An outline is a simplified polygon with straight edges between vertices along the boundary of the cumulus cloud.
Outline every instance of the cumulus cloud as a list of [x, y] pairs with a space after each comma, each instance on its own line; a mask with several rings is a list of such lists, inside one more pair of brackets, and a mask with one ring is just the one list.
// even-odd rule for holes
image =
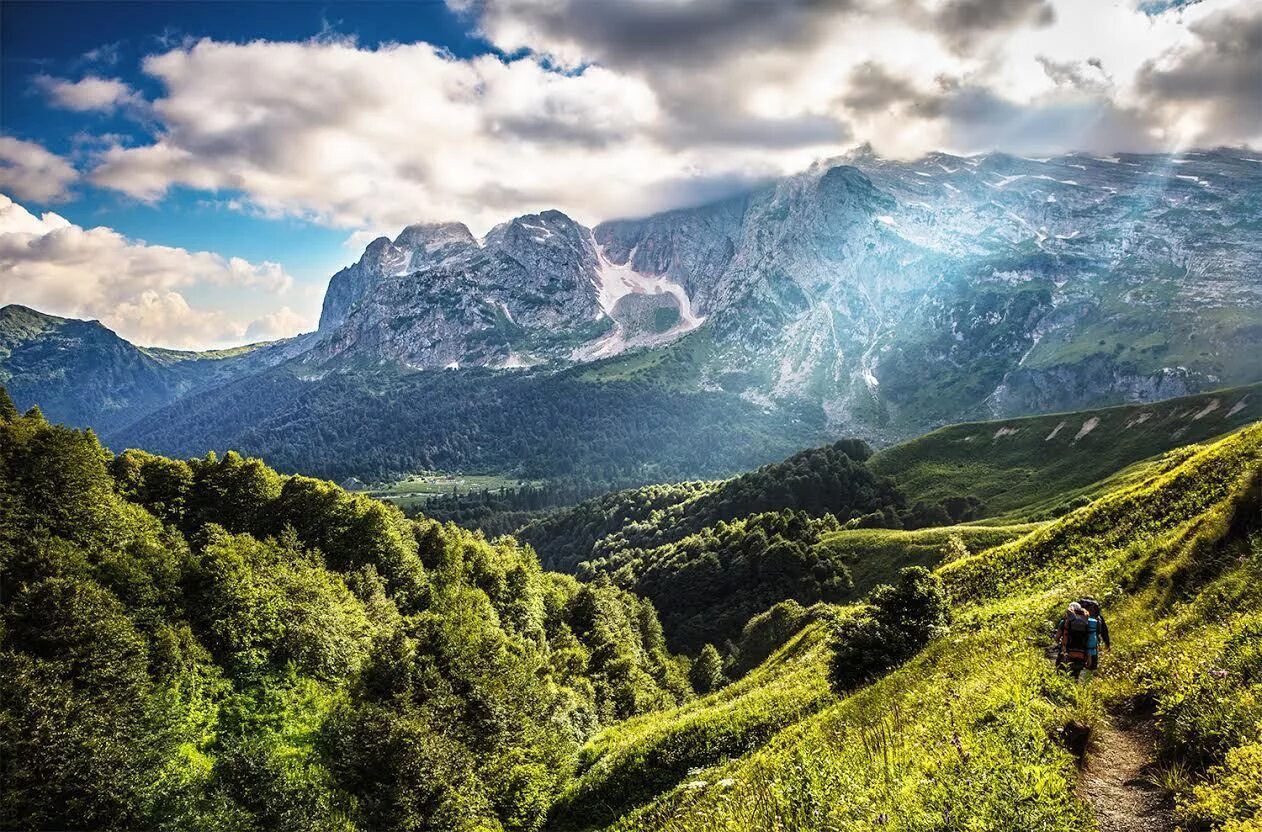
[[74, 111], [110, 111], [126, 106], [138, 106], [142, 101], [141, 97], [127, 84], [117, 79], [105, 78], [90, 75], [75, 81], [39, 74], [34, 80], [36, 87], [45, 93], [53, 106]]
[[661, 208], [660, 186], [668, 182], [785, 173], [836, 147], [835, 135], [817, 135], [814, 146], [768, 157], [753, 145], [716, 157], [699, 147], [664, 148], [659, 97], [643, 80], [596, 66], [560, 74], [534, 58], [507, 60], [491, 55], [460, 61], [426, 44], [390, 45], [368, 50], [343, 42], [229, 44], [203, 41], [146, 59], [145, 70], [162, 81], [167, 93], [151, 105], [162, 131], [153, 143], [136, 147], [113, 146], [101, 154], [91, 180], [143, 199], [158, 199], [173, 185], [242, 193], [255, 209], [270, 215], [298, 214], [340, 227], [398, 227], [418, 219], [459, 218], [484, 229], [514, 213], [558, 207], [590, 222], [614, 214]]
[[[130, 240], [108, 227], [85, 229], [50, 211], [38, 217], [0, 193], [0, 303], [22, 303], [56, 315], [98, 319], [127, 339], [148, 345], [199, 347], [238, 343], [252, 331], [270, 337], [293, 334], [312, 325], [282, 302], [294, 293], [293, 279], [274, 263], [254, 264], [235, 258]], [[185, 293], [211, 294], [220, 289], [226, 301], [218, 305], [191, 306]], [[252, 321], [242, 310], [259, 305], [260, 299], [276, 309]], [[253, 303], [243, 303], [242, 297], [253, 297]]]
[[1139, 76], [1138, 87], [1148, 105], [1158, 109], [1174, 129], [1202, 137], [1210, 142], [1229, 144], [1244, 143], [1262, 144], [1262, 5], [1242, 5], [1237, 8], [1219, 10], [1189, 25], [1192, 38], [1182, 46], [1145, 64]]
[[300, 43], [184, 41], [143, 61], [163, 92], [146, 106], [154, 137], [131, 147], [115, 143], [96, 154], [91, 181], [145, 200], [157, 200], [178, 185], [210, 192], [241, 210], [266, 216], [299, 216], [350, 230], [394, 230], [413, 221], [459, 219], [481, 231], [512, 214], [556, 207], [586, 222], [667, 208], [795, 170], [864, 141], [885, 155], [914, 156], [929, 151], [1167, 150], [1191, 144], [1254, 140], [1247, 128], [1259, 124], [1255, 0], [1207, 0], [1163, 6], [1093, 0], [628, 0], [614, 4], [574, 0], [450, 0], [501, 52], [464, 59], [423, 43], [360, 47], [351, 40], [322, 38]]
[[67, 198], [69, 186], [78, 179], [78, 173], [70, 163], [36, 143], [0, 135], [0, 188], [15, 194], [20, 198], [40, 202], [57, 202]]

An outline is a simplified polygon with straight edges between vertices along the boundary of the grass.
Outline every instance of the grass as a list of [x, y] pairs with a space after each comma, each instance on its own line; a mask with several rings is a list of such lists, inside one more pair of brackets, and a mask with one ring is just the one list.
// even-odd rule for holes
[[886, 582], [900, 569], [910, 566], [921, 566], [932, 569], [944, 561], [963, 553], [980, 551], [1022, 536], [1035, 528], [1038, 524], [1018, 524], [1007, 526], [963, 525], [915, 530], [871, 529], [844, 530], [823, 536], [816, 546], [840, 557], [850, 570], [856, 596], [863, 596], [878, 584]]
[[[904, 667], [849, 695], [837, 697], [822, 688], [829, 652], [825, 624], [812, 624], [764, 664], [725, 690], [685, 706], [613, 727], [593, 738], [583, 750], [568, 808], [607, 806], [587, 816], [589, 827], [634, 806], [608, 829], [698, 832], [713, 830], [1058, 830], [1095, 828], [1090, 808], [1078, 797], [1075, 759], [1058, 741], [1058, 730], [1071, 720], [1106, 729], [1109, 707], [1124, 702], [1150, 703], [1167, 746], [1160, 781], [1175, 789], [1184, 827], [1242, 832], [1262, 822], [1262, 439], [1260, 423], [1155, 465], [1118, 473], [1109, 492], [1054, 521], [1022, 528], [966, 527], [933, 533], [872, 533], [832, 542], [889, 565], [929, 554], [952, 534], [973, 545], [936, 568], [957, 603], [953, 628]], [[1104, 599], [1118, 650], [1107, 656], [1095, 683], [1079, 684], [1056, 672], [1043, 653], [1052, 622], [1066, 600], [1088, 592]]]
[[450, 495], [454, 492], [467, 493], [485, 490], [491, 492], [533, 484], [516, 478], [493, 474], [482, 475], [436, 472], [418, 472], [389, 483], [377, 483], [367, 486], [366, 492], [369, 496], [389, 502], [405, 511], [422, 506], [434, 497]]
[[954, 425], [878, 452], [869, 463], [877, 472], [890, 477], [914, 500], [936, 502], [948, 496], [975, 495], [986, 502], [988, 515], [1007, 522], [1051, 518], [1121, 484], [1114, 476], [1146, 476], [1146, 469], [1124, 470], [1131, 466], [1191, 443], [1210, 440], [1262, 418], [1262, 383], [1149, 404], [1128, 405], [1083, 412]]

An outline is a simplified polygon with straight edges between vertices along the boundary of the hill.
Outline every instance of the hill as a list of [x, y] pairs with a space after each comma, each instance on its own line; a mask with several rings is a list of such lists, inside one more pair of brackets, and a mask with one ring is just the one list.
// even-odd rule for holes
[[[692, 646], [718, 629], [732, 635], [725, 662], [708, 646], [693, 660], [671, 654], [654, 605], [598, 576], [588, 583], [543, 571], [530, 548], [419, 518], [316, 479], [284, 475], [234, 453], [179, 461], [132, 450], [113, 456], [91, 434], [51, 425], [35, 410], [23, 416], [0, 394], [0, 824], [9, 827], [139, 827], [319, 829], [566, 830], [1048, 829], [1092, 828], [1092, 806], [1078, 789], [1080, 756], [1100, 767], [1125, 714], [1161, 740], [1152, 775], [1187, 828], [1241, 832], [1262, 819], [1258, 681], [1262, 665], [1262, 422], [1102, 478], [1085, 504], [1047, 522], [904, 529], [848, 528], [793, 507], [761, 512], [761, 497], [828, 472], [841, 484], [880, 484], [857, 445], [834, 447], [728, 481], [661, 488], [662, 505], [684, 521], [755, 509], [661, 542], [639, 576], [654, 592], [677, 591], [662, 613]], [[951, 597], [948, 629], [872, 680], [839, 685], [830, 670], [891, 590], [882, 586], [911, 564]], [[1076, 684], [1044, 656], [1048, 631], [1067, 600], [1090, 592], [1104, 601], [1115, 646], [1091, 681]], [[846, 605], [781, 600], [806, 583], [846, 574]], [[735, 580], [696, 584], [714, 563]]]
[[93, 428], [102, 433], [114, 432], [191, 392], [212, 387], [236, 377], [246, 375], [281, 361], [302, 343], [300, 339], [250, 345], [229, 350], [193, 352], [139, 347], [126, 341], [100, 323], [52, 316], [17, 304], [0, 307], [0, 380], [16, 403], [23, 408], [36, 404], [53, 420]]
[[1214, 438], [1262, 418], [1262, 384], [1258, 384], [1149, 403], [1023, 418], [953, 425], [877, 452], [869, 463], [874, 471], [893, 480], [913, 500], [935, 501], [958, 494], [975, 495], [983, 502], [988, 516], [1050, 517], [1109, 488], [1095, 485], [1131, 466], [1185, 445]]
[[[564, 798], [576, 813], [562, 816], [560, 828], [604, 828], [621, 830], [994, 829], [1095, 828], [1092, 809], [1081, 792], [1072, 736], [1110, 735], [1124, 730], [1112, 713], [1149, 725], [1161, 743], [1150, 776], [1172, 799], [1180, 822], [1197, 829], [1244, 830], [1262, 820], [1256, 691], [1262, 644], [1262, 425], [1256, 425], [1190, 451], [1178, 465], [1108, 494], [1019, 537], [939, 566], [936, 573], [955, 601], [951, 629], [904, 667], [854, 691], [832, 691], [826, 680], [832, 624], [817, 616], [754, 672], [719, 693], [607, 729], [590, 740], [582, 753], [584, 767]], [[1089, 592], [1104, 599], [1115, 647], [1090, 684], [1078, 684], [1056, 671], [1043, 652], [1052, 624], [1066, 601]], [[1107, 746], [1091, 744], [1085, 752], [1092, 767], [1117, 763], [1091, 756]], [[842, 620], [860, 613], [852, 607], [831, 613]]]
[[112, 457], [91, 434], [49, 424], [36, 409], [20, 416], [0, 387], [0, 825], [6, 828], [377, 829], [538, 829], [571, 770], [579, 742], [603, 725], [691, 698], [686, 659], [668, 655], [652, 605], [620, 590], [543, 572], [529, 550], [426, 520], [408, 520], [396, 509], [311, 478], [283, 476], [235, 453], [180, 462], [134, 451]]

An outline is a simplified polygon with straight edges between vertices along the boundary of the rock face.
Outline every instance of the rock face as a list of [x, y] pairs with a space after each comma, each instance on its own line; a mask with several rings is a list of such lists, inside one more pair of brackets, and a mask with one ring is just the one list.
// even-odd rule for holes
[[382, 236], [371, 242], [358, 262], [340, 271], [332, 277], [324, 300], [319, 326], [320, 331], [330, 331], [344, 322], [350, 310], [366, 296], [383, 278], [401, 276], [440, 262], [449, 257], [478, 246], [468, 227], [461, 223], [412, 224], [404, 229], [394, 241]]
[[527, 216], [496, 227], [479, 243], [459, 224], [412, 226], [392, 242], [382, 238], [331, 282], [318, 346], [302, 359], [306, 364], [396, 364], [412, 368], [550, 366], [612, 358], [634, 349], [661, 349], [701, 326], [706, 348], [689, 350], [703, 388], [737, 391], [754, 402], [818, 404], [835, 430], [891, 440], [944, 422], [1166, 397], [1262, 377], [1262, 161], [1232, 151], [1100, 158], [1075, 154], [1049, 159], [933, 154], [914, 162], [892, 162], [861, 151], [745, 194], [703, 206], [584, 228], [557, 211]]
[[819, 402], [836, 430], [893, 439], [950, 421], [1159, 398], [1262, 378], [1262, 162], [1239, 152], [1215, 151], [1174, 156], [1062, 157], [1034, 161], [998, 154], [963, 159], [937, 153], [915, 162], [891, 162], [863, 153], [826, 163], [749, 195], [705, 207], [598, 226], [595, 232], [610, 259], [626, 259], [644, 274], [668, 275], [687, 289], [713, 338], [701, 382], [737, 390], [754, 400]]
[[519, 366], [560, 359], [577, 343], [597, 337], [612, 325], [599, 302], [599, 257], [590, 231], [558, 211], [518, 217], [491, 230], [479, 244], [463, 225], [410, 226], [393, 242], [381, 237], [370, 245], [359, 262], [334, 276], [325, 305], [320, 342], [301, 361], [311, 367], [336, 362], [357, 366], [388, 363], [419, 370], [462, 366]]

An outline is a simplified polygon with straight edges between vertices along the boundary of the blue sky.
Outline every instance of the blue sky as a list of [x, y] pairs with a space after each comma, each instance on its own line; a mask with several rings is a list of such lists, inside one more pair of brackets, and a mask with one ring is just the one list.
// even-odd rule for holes
[[[256, 2], [5, 2], [0, 5], [0, 127], [6, 135], [38, 142], [51, 151], [70, 159], [88, 152], [83, 136], [117, 135], [134, 144], [150, 135], [150, 126], [120, 111], [83, 113], [52, 108], [31, 82], [36, 75], [76, 78], [90, 73], [121, 79], [150, 99], [161, 94], [161, 85], [140, 70], [143, 57], [190, 38], [242, 42], [257, 40], [302, 41], [335, 33], [352, 37], [368, 49], [388, 41], [428, 41], [462, 57], [492, 51], [491, 45], [471, 34], [469, 16], [452, 12], [443, 2], [362, 2], [358, 3]], [[212, 195], [179, 187], [158, 203], [147, 203], [113, 190], [80, 183], [71, 202], [23, 200], [30, 211], [54, 210], [79, 226], [108, 225], [131, 238], [194, 250], [211, 250], [256, 261], [277, 260], [301, 283], [322, 289], [333, 272], [359, 257], [346, 243], [347, 231], [293, 218], [268, 219], [224, 208], [223, 203], [237, 196], [230, 191]]]
[[1168, 151], [1194, 146], [1262, 144], [1262, 5], [1253, 0], [857, 0], [429, 0], [418, 2], [6, 2], [0, 11], [0, 303], [20, 302], [55, 314], [96, 318], [136, 342], [189, 347], [221, 346], [313, 328], [327, 278], [379, 234], [395, 235], [409, 221], [462, 220], [477, 234], [515, 215], [557, 207], [585, 223], [693, 204], [797, 170], [865, 142], [886, 156], [913, 157], [928, 151], [1018, 153]]

